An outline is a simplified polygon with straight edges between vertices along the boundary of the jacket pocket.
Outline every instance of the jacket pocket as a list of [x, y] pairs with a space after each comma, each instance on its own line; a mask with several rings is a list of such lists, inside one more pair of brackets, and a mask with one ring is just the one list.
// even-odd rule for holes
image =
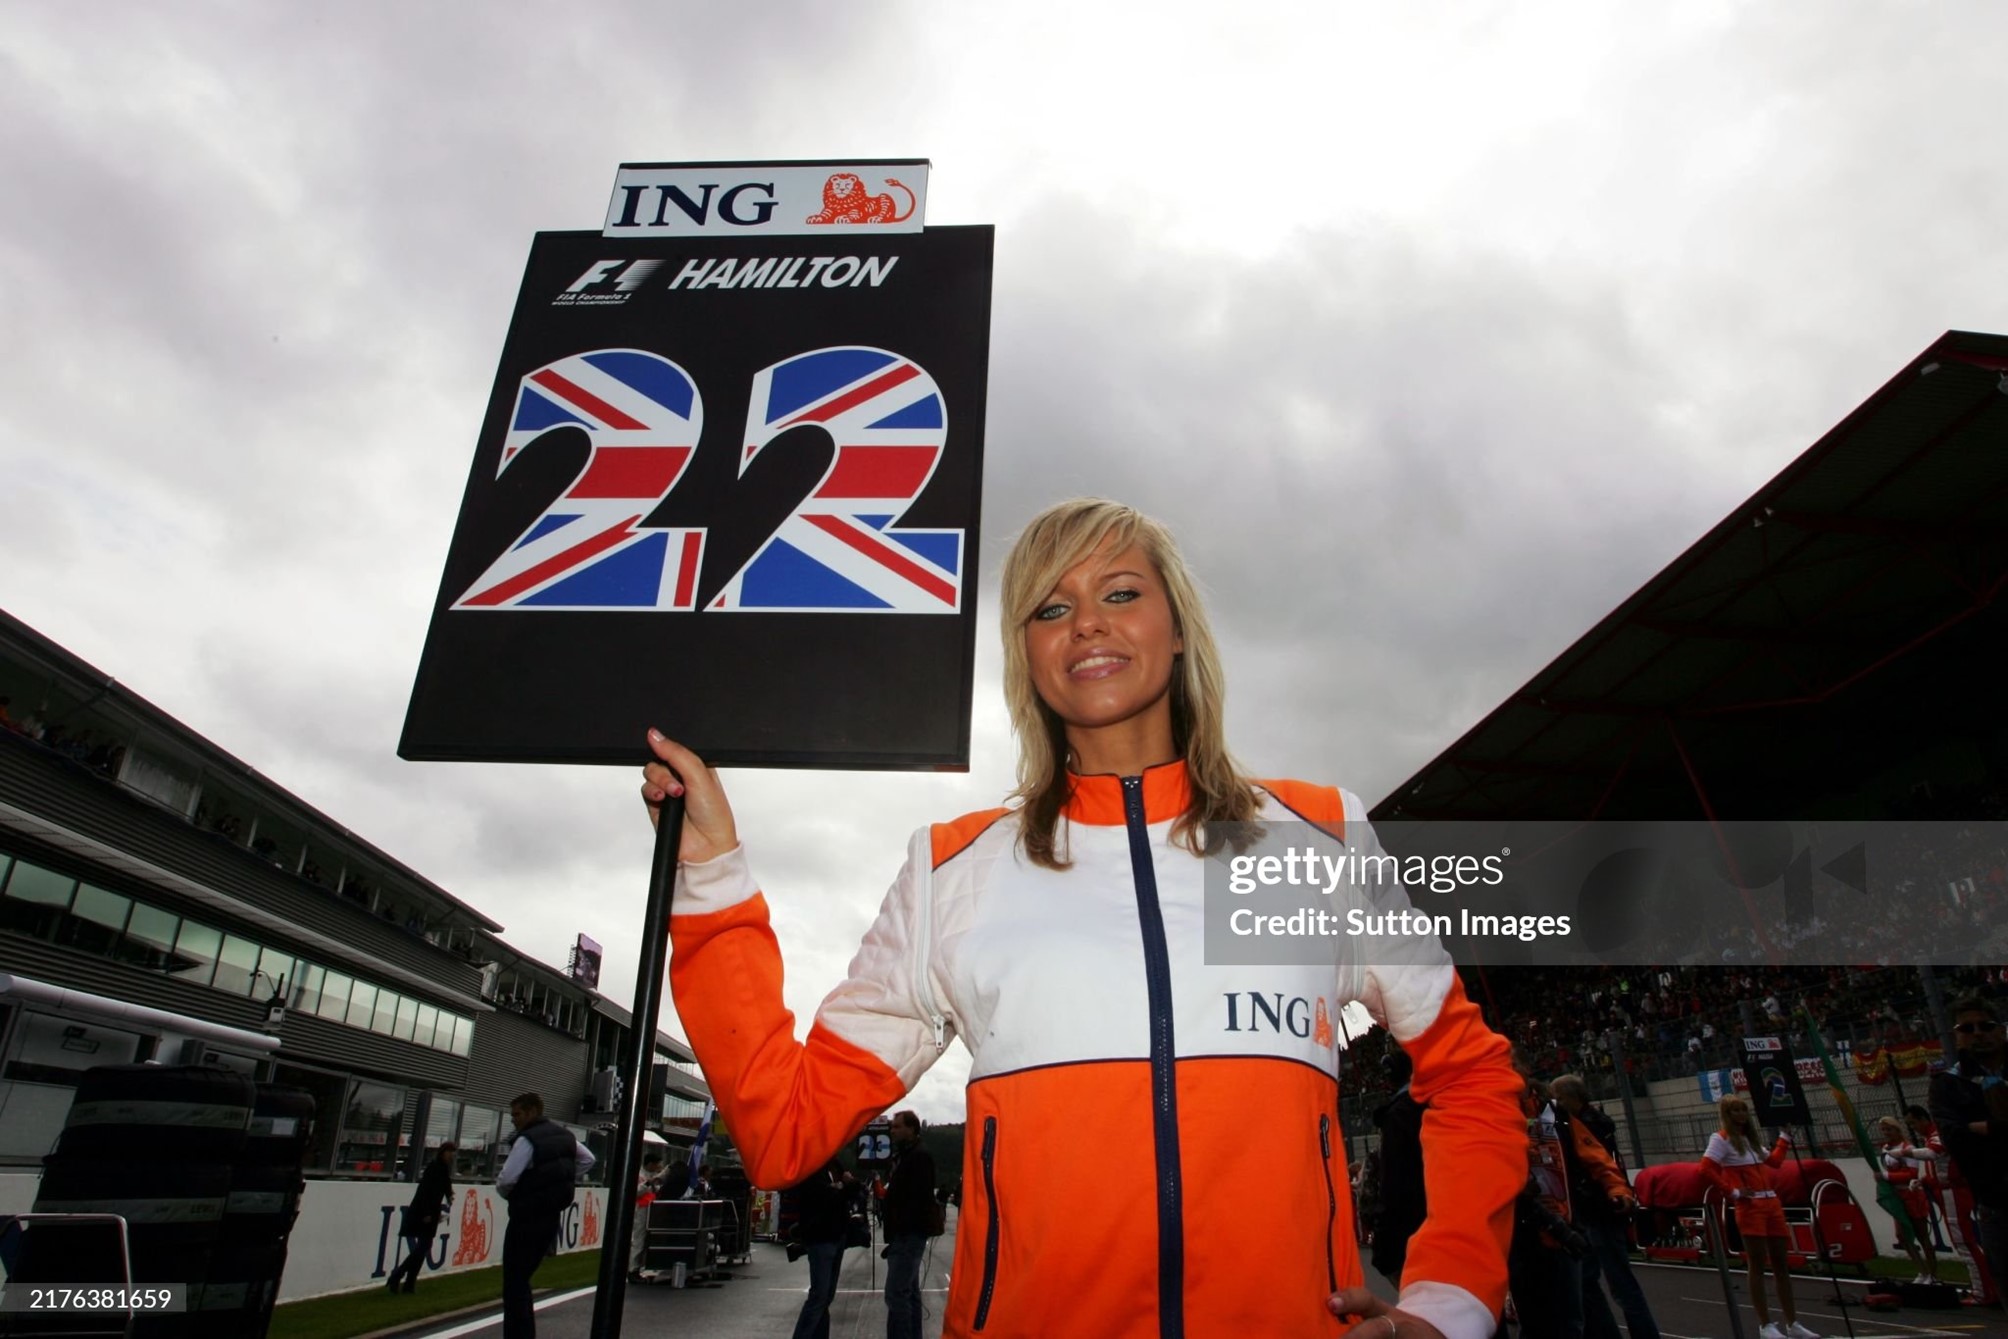
[[1326, 1259], [1330, 1292], [1336, 1293], [1338, 1289], [1334, 1257], [1337, 1199], [1332, 1170], [1331, 1118], [1329, 1114], [1321, 1114], [1319, 1118], [1319, 1143], [1328, 1201], [1328, 1211], [1326, 1227]]
[[985, 1229], [982, 1282], [973, 1323], [973, 1330], [981, 1331], [986, 1325], [996, 1282], [1000, 1243], [1000, 1218], [996, 1192], [995, 1167], [997, 1140], [997, 1117], [988, 1115], [984, 1121], [981, 1155], [983, 1181], [987, 1214]]

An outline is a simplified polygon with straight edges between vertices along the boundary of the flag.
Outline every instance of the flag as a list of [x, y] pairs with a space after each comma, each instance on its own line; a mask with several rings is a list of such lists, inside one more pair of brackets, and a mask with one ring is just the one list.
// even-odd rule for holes
[[714, 1104], [708, 1102], [689, 1155], [688, 1164], [690, 1189], [686, 1193], [686, 1197], [695, 1197], [699, 1170], [706, 1159], [716, 1108]]
[[758, 372], [754, 380], [740, 471], [781, 433], [806, 424], [822, 428], [836, 442], [835, 458], [826, 475], [712, 602], [713, 609], [818, 612], [956, 613], [962, 608], [964, 530], [905, 526], [900, 520], [933, 476], [946, 442], [947, 416], [944, 399], [931, 374], [902, 356], [862, 345], [817, 349]]
[[571, 483], [453, 604], [456, 610], [693, 609], [705, 531], [691, 528], [644, 528], [640, 524], [672, 489], [690, 462], [702, 430], [702, 405], [695, 384], [682, 368], [664, 357], [636, 350], [606, 349], [565, 357], [523, 376], [498, 469], [499, 478], [529, 445], [556, 428], [574, 429], [586, 438], [591, 453]]
[[1894, 1218], [1900, 1238], [1908, 1249], [1912, 1241], [1909, 1215], [1895, 1186], [1883, 1174], [1879, 1151], [1869, 1137], [1853, 1104], [1846, 1092], [1840, 1072], [1826, 1048], [1820, 1026], [1803, 1004], [1800, 1011], [1809, 1024], [1808, 1030], [1825, 1072], [1832, 1095], [1846, 1119], [1860, 1151], [1877, 1177], [1876, 1201]]

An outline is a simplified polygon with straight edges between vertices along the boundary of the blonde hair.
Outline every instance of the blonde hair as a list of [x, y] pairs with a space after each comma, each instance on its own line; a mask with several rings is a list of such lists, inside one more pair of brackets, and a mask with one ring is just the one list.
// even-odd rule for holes
[[1217, 847], [1220, 839], [1208, 836], [1206, 825], [1250, 822], [1260, 806], [1254, 790], [1228, 752], [1224, 738], [1224, 674], [1198, 591], [1168, 528], [1127, 506], [1102, 499], [1079, 498], [1057, 504], [1034, 519], [1019, 536], [1003, 568], [1001, 629], [1005, 656], [1005, 696], [1019, 745], [1018, 785], [1010, 798], [1021, 805], [1019, 845], [1029, 859], [1046, 868], [1065, 869], [1071, 862], [1056, 847], [1058, 819], [1072, 793], [1064, 721], [1039, 697], [1025, 647], [1025, 628], [1066, 572], [1107, 544], [1111, 553], [1140, 546], [1164, 584], [1183, 652], [1175, 658], [1169, 694], [1174, 747], [1186, 763], [1192, 800], [1173, 825], [1170, 838], [1197, 855]]
[[1755, 1129], [1755, 1116], [1754, 1111], [1747, 1099], [1739, 1095], [1732, 1094], [1723, 1096], [1718, 1102], [1718, 1112], [1722, 1135], [1738, 1152], [1754, 1155], [1757, 1151], [1755, 1143], [1743, 1127], [1732, 1123], [1732, 1113], [1739, 1111], [1750, 1114], [1750, 1129]]

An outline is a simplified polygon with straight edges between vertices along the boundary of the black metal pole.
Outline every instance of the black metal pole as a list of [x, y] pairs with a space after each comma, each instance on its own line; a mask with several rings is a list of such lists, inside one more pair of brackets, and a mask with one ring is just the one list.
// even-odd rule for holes
[[1898, 1108], [1898, 1117], [1900, 1121], [1905, 1119], [1904, 1112], [1908, 1104], [1901, 1082], [1892, 1048], [1885, 1045], [1885, 1060], [1888, 1066], [1893, 1092]]
[[[1734, 1339], [1744, 1339], [1744, 1331], [1740, 1315], [1740, 1304], [1737, 1299], [1733, 1281], [1727, 1263], [1726, 1232], [1719, 1223], [1715, 1203], [1704, 1203], [1703, 1210], [1710, 1250], [1715, 1260], [1718, 1274], [1727, 1306], [1731, 1332]], [[1746, 1258], [1752, 1245], [1745, 1241]]]
[[[1816, 1253], [1823, 1263], [1828, 1281], [1833, 1290], [1831, 1302], [1840, 1309], [1849, 1339], [1856, 1339], [1849, 1308], [1856, 1303], [1841, 1292], [1840, 1284], [1820, 1228], [1817, 1206], [1812, 1205], [1812, 1197], [1806, 1183], [1803, 1160], [1795, 1144], [1792, 1151], [1795, 1166], [1798, 1170], [1801, 1188], [1808, 1191], [1808, 1203], [1811, 1210], [1811, 1230]], [[1808, 1144], [1817, 1154], [1818, 1148], [1809, 1106], [1807, 1123], [1802, 1127]]]
[[1928, 1006], [1931, 1024], [1941, 1044], [1942, 1054], [1950, 1065], [1957, 1051], [1956, 1039], [1951, 1018], [1947, 1011], [1941, 984], [1930, 965], [1923, 965], [1919, 969]]
[[622, 1055], [622, 1089], [618, 1128], [608, 1180], [609, 1198], [590, 1339], [617, 1339], [622, 1327], [630, 1234], [635, 1228], [635, 1183], [642, 1155], [645, 1118], [661, 1004], [662, 984], [669, 957], [668, 934], [673, 888], [684, 817], [683, 797], [665, 797], [659, 810], [628, 1045]]
[[1634, 1095], [1628, 1068], [1628, 1058], [1621, 1030], [1611, 1029], [1606, 1032], [1606, 1040], [1613, 1060], [1625, 1119], [1633, 1153], [1633, 1166], [1643, 1169], [1647, 1164], [1643, 1149], [1641, 1130], [1635, 1107]]

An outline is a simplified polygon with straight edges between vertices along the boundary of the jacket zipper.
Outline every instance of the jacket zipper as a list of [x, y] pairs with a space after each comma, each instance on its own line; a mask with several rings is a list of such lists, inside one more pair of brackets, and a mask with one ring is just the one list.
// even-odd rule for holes
[[1121, 779], [1132, 867], [1145, 962], [1149, 1015], [1154, 1144], [1157, 1176], [1158, 1242], [1160, 1339], [1183, 1339], [1183, 1271], [1182, 1180], [1176, 1098], [1173, 1011], [1168, 947], [1156, 885], [1141, 775]]
[[1332, 1152], [1330, 1131], [1331, 1121], [1329, 1114], [1321, 1114], [1319, 1118], [1319, 1140], [1328, 1201], [1328, 1215], [1326, 1229], [1326, 1258], [1330, 1291], [1336, 1293], [1338, 1289], [1333, 1253], [1337, 1201], [1332, 1174], [1331, 1161]]
[[981, 1155], [987, 1216], [982, 1285], [972, 1328], [979, 1331], [984, 1328], [992, 1301], [996, 1277], [1000, 1244], [999, 1237], [999, 1216], [994, 1171], [997, 1129], [996, 1116], [987, 1116], [985, 1120]]
[[933, 852], [930, 828], [924, 826], [916, 831], [910, 840], [908, 861], [917, 885], [918, 900], [913, 968], [917, 1004], [923, 1019], [932, 1027], [934, 1048], [938, 1056], [945, 1048], [946, 1020], [932, 991], [931, 980], [932, 928], [934, 896], [932, 882]]

